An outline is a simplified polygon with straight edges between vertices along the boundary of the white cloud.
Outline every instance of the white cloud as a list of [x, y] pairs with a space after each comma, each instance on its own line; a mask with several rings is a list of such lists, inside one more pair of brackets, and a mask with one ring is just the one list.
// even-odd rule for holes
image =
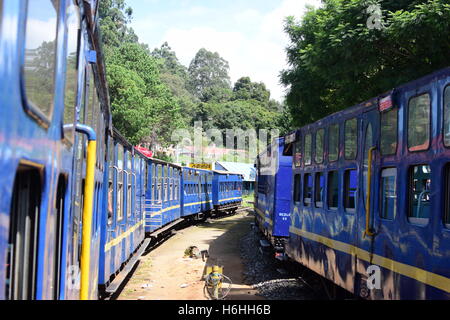
[[[230, 24], [240, 28], [232, 28], [239, 31], [226, 31], [218, 30], [216, 26], [198, 27], [171, 27], [161, 37], [160, 43], [167, 41], [174, 50], [182, 63], [187, 67], [197, 51], [203, 47], [211, 51], [216, 51], [230, 63], [230, 77], [233, 82], [243, 76], [248, 76], [254, 81], [263, 81], [271, 92], [272, 98], [282, 101], [284, 96], [283, 88], [279, 83], [279, 72], [287, 67], [286, 62], [285, 47], [289, 44], [288, 39], [283, 30], [284, 18], [292, 14], [299, 19], [305, 11], [305, 4], [320, 6], [320, 0], [284, 0], [275, 9], [268, 13], [263, 13], [254, 8], [235, 13], [230, 17], [226, 17]], [[194, 7], [186, 12], [186, 14], [202, 16], [209, 9], [202, 7]], [[142, 42], [146, 42], [145, 32], [138, 32], [141, 28], [145, 30], [145, 21], [138, 21], [136, 30]]]

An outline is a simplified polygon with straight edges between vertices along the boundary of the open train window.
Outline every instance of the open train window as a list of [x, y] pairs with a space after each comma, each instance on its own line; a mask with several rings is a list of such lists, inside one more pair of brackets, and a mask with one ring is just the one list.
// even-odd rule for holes
[[315, 147], [315, 162], [319, 164], [323, 162], [324, 150], [324, 139], [325, 135], [324, 133], [324, 129], [320, 129], [316, 132]]
[[413, 152], [418, 151], [426, 150], [429, 148], [430, 140], [430, 133], [431, 111], [431, 102], [430, 95], [428, 93], [418, 96], [414, 97], [410, 99], [408, 109], [408, 149]]
[[352, 213], [354, 213], [356, 208], [356, 198], [358, 185], [357, 178], [357, 170], [355, 169], [349, 169], [351, 170], [346, 170], [344, 174], [344, 206], [346, 211]]
[[338, 209], [339, 187], [338, 175], [338, 171], [331, 171], [328, 173], [327, 192], [327, 204], [328, 208], [332, 210], [336, 210]]
[[122, 145], [118, 144], [117, 145], [117, 167], [119, 168], [117, 176], [117, 205], [116, 203], [117, 209], [117, 221], [121, 221], [123, 218], [124, 191], [125, 192], [123, 185], [124, 183], [124, 149]]
[[[57, 32], [58, 12], [60, 12], [60, 0], [48, 0], [46, 1], [27, 1], [27, 8], [26, 29], [25, 34], [26, 38], [25, 43], [25, 59], [23, 69], [23, 74], [26, 98], [28, 103], [26, 105], [32, 115], [36, 115], [43, 124], [48, 127], [53, 113], [55, 88], [55, 79], [57, 48]], [[40, 30], [40, 36], [36, 38], [36, 30]], [[46, 27], [39, 27], [44, 24]]]
[[295, 144], [294, 161], [295, 168], [296, 167], [300, 167], [301, 165], [301, 159], [302, 155], [301, 150], [301, 145], [302, 147], [301, 141], [297, 141]]
[[295, 204], [296, 203], [300, 203], [301, 199], [301, 176], [300, 174], [296, 174], [294, 177], [294, 192], [293, 196]]
[[446, 147], [450, 147], [450, 85], [449, 85], [445, 88], [444, 95], [444, 116], [443, 135], [444, 144]]
[[381, 154], [385, 156], [387, 155], [391, 155], [395, 154], [397, 150], [398, 130], [398, 108], [393, 108], [386, 112], [382, 112], [380, 122], [381, 122], [380, 143], [380, 148]]
[[312, 138], [311, 134], [307, 134], [306, 136], [305, 134], [304, 147], [304, 164], [307, 165], [311, 165], [312, 161]]
[[304, 179], [304, 185], [303, 189], [304, 193], [303, 196], [303, 200], [304, 206], [308, 206], [307, 207], [311, 206], [312, 201], [313, 189], [313, 179], [311, 174], [305, 174]]
[[430, 215], [431, 205], [431, 167], [428, 165], [417, 165], [411, 167], [409, 171], [409, 201], [408, 216], [410, 222], [420, 224], [427, 224]]
[[328, 142], [329, 140], [328, 148], [329, 148], [328, 152], [329, 156], [328, 160], [331, 162], [337, 161], [339, 156], [339, 125], [337, 124], [332, 124], [334, 125], [330, 125], [328, 135]]
[[345, 123], [345, 132], [344, 149], [345, 159], [349, 160], [353, 160], [356, 159], [357, 153], [358, 132], [357, 131], [358, 123], [356, 118], [352, 118], [354, 119], [347, 120]]
[[323, 195], [325, 184], [324, 174], [322, 173], [316, 173], [315, 176], [315, 207], [318, 208], [322, 208], [323, 206]]
[[396, 217], [397, 199], [397, 168], [384, 168], [381, 173], [381, 206], [380, 217], [383, 219], [392, 220]]

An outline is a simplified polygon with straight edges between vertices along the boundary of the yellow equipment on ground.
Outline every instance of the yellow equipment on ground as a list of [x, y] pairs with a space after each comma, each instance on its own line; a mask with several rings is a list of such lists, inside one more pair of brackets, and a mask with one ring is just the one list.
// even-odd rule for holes
[[[205, 278], [205, 288], [209, 295], [212, 299], [217, 300], [223, 299], [227, 296], [231, 289], [231, 279], [223, 274], [223, 267], [215, 265], [216, 266], [207, 266], [205, 272], [204, 278]], [[224, 291], [223, 286], [224, 282], [229, 284], [227, 288]]]

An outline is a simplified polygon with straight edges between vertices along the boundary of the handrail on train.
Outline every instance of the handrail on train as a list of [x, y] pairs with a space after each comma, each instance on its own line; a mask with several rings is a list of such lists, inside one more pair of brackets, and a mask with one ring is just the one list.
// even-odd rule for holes
[[366, 208], [366, 226], [364, 234], [364, 238], [366, 236], [371, 236], [371, 237], [375, 235], [370, 228], [370, 224], [371, 204], [371, 191], [372, 171], [372, 167], [373, 153], [376, 149], [376, 147], [372, 147], [369, 149], [368, 160], [368, 174], [367, 187]]

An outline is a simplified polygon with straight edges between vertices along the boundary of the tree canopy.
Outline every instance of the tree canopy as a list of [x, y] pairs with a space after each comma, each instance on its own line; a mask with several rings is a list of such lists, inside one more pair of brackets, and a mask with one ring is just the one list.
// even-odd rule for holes
[[[288, 87], [287, 103], [295, 125], [300, 126], [319, 119], [326, 115], [360, 102], [382, 93], [400, 84], [414, 79], [448, 65], [448, 53], [450, 49], [450, 4], [445, 0], [412, 1], [404, 0], [369, 1], [365, 0], [324, 0], [321, 9], [309, 8], [300, 22], [293, 17], [286, 19], [285, 30], [291, 40], [287, 52], [289, 68], [281, 73], [282, 83]], [[368, 22], [373, 14], [368, 9], [370, 4], [379, 5], [382, 10], [382, 23], [380, 28], [368, 28]]]

